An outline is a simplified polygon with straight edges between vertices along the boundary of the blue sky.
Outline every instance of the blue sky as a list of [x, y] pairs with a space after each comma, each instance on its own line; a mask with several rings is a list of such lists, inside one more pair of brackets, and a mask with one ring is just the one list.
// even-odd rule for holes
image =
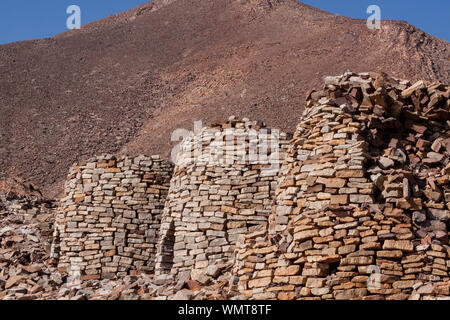
[[69, 16], [66, 12], [69, 5], [78, 5], [81, 9], [81, 23], [84, 24], [133, 8], [141, 4], [148, 2], [148, 0], [0, 0], [0, 44], [16, 41], [48, 37], [62, 32], [67, 31], [66, 22]]
[[369, 15], [365, 13], [369, 5], [378, 5], [381, 10], [381, 20], [404, 20], [411, 24], [432, 35], [450, 42], [450, 0], [339, 0], [301, 0], [305, 3], [333, 13], [354, 18], [366, 19]]
[[[82, 11], [81, 22], [83, 24], [106, 17], [112, 14], [128, 10], [148, 1], [145, 0], [0, 0], [0, 44], [17, 41], [48, 37], [66, 31], [66, 21], [68, 17], [66, 10], [69, 5], [79, 5]], [[320, 8], [330, 12], [355, 18], [367, 18], [366, 10], [368, 6], [374, 4], [379, 5], [381, 9], [382, 19], [404, 20], [437, 37], [450, 41], [450, 0], [340, 0], [304, 0], [303, 2]]]

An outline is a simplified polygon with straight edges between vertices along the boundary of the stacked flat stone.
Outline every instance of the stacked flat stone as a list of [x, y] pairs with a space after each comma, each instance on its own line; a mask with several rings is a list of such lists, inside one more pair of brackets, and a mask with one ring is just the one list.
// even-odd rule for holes
[[234, 272], [238, 278], [237, 289], [250, 299], [418, 299], [435, 295], [448, 295], [449, 285], [450, 249], [448, 241], [449, 215], [449, 188], [450, 120], [449, 86], [436, 82], [427, 86], [422, 81], [415, 84], [390, 78], [386, 74], [373, 75], [348, 73], [339, 77], [327, 77], [324, 91], [312, 92], [308, 95], [307, 107], [290, 146], [276, 193], [276, 201], [268, 230], [262, 229], [239, 239], [235, 256]]
[[286, 134], [266, 128], [264, 123], [246, 119], [238, 120], [231, 116], [228, 122], [217, 123], [185, 138], [180, 147], [161, 226], [161, 236], [156, 265], [156, 274], [161, 275], [167, 274], [176, 275], [185, 270], [191, 270], [199, 277], [210, 266], [228, 262], [233, 252], [238, 236], [252, 231], [259, 226], [267, 224], [275, 193], [281, 162], [284, 157], [288, 142]]
[[65, 188], [65, 197], [61, 199], [61, 206], [56, 218], [52, 256], [59, 259], [58, 267], [65, 270], [70, 269], [80, 273], [84, 279], [92, 279], [125, 275], [135, 270], [146, 272], [153, 272], [156, 251], [156, 247], [164, 204], [168, 191], [173, 168], [172, 164], [158, 156], [120, 157], [105, 155], [75, 165], [71, 168]]

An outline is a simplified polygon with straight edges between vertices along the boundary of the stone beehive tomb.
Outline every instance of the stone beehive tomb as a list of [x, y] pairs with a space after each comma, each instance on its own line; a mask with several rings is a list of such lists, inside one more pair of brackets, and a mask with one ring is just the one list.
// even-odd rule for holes
[[450, 249], [448, 240], [450, 187], [449, 183], [450, 127], [449, 87], [436, 82], [427, 87], [422, 81], [413, 85], [405, 81], [401, 82], [381, 74], [375, 79], [368, 74], [349, 74], [327, 78], [325, 90], [311, 93], [308, 98], [307, 107], [290, 146], [276, 193], [276, 201], [270, 220], [269, 230], [262, 229], [245, 236], [238, 244], [234, 271], [239, 279], [238, 290], [253, 299], [405, 299], [436, 294], [449, 295], [448, 274]]
[[54, 241], [52, 248], [52, 256], [59, 258], [59, 268], [66, 269], [79, 270], [84, 278], [95, 278], [125, 275], [131, 270], [153, 271], [161, 218], [173, 168], [172, 164], [157, 156], [147, 157], [141, 156], [136, 158], [107, 156], [101, 156], [73, 166], [68, 176], [65, 189], [65, 196], [61, 201], [61, 207], [56, 219]]
[[266, 128], [262, 122], [254, 122], [247, 119], [238, 120], [232, 116], [228, 122], [215, 124], [210, 128], [204, 128], [199, 132], [193, 133], [184, 140], [180, 147], [163, 217], [160, 242], [156, 265], [157, 274], [170, 274], [175, 275], [184, 270], [202, 273], [211, 265], [223, 263], [230, 260], [238, 236], [253, 231], [256, 227], [267, 224], [273, 201], [281, 163], [288, 145], [287, 134]]
[[154, 273], [157, 284], [171, 283], [180, 289], [189, 278], [202, 286], [225, 270], [232, 270], [228, 290], [250, 299], [413, 299], [450, 296], [450, 255], [449, 236], [450, 206], [450, 88], [439, 82], [432, 83], [400, 81], [383, 74], [361, 74], [347, 73], [338, 77], [326, 77], [324, 90], [309, 92], [303, 115], [293, 137], [265, 127], [265, 123], [233, 118], [192, 133], [180, 144], [175, 166], [157, 157], [117, 158], [109, 156], [92, 159], [71, 169], [55, 225], [55, 236], [52, 253], [59, 261], [59, 268], [78, 268], [86, 278], [120, 276], [136, 270]]

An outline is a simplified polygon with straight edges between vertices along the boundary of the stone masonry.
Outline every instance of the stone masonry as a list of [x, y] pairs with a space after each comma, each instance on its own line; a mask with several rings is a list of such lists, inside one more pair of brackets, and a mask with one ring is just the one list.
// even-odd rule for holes
[[182, 292], [207, 287], [210, 281], [229, 282], [226, 290], [236, 298], [249, 299], [325, 300], [338, 299], [373, 299], [380, 300], [448, 298], [450, 294], [450, 248], [449, 244], [450, 196], [450, 90], [447, 84], [401, 81], [384, 74], [357, 74], [349, 72], [341, 76], [326, 77], [324, 89], [308, 93], [305, 109], [293, 136], [266, 127], [263, 122], [232, 118], [225, 122], [218, 122], [186, 137], [180, 145], [175, 165], [156, 156], [131, 158], [127, 157], [101, 156], [72, 166], [55, 222], [52, 257], [57, 258], [59, 271], [80, 270], [82, 279], [91, 280], [137, 274], [155, 274], [154, 284], [161, 287], [155, 294]]
[[426, 86], [422, 81], [414, 84], [393, 79], [384, 74], [377, 75], [348, 73], [343, 76], [327, 78], [324, 91], [312, 91], [308, 97], [307, 106], [290, 146], [276, 193], [276, 202], [270, 220], [269, 231], [263, 228], [241, 238], [236, 246], [234, 271], [238, 282], [237, 289], [250, 299], [418, 299], [435, 295], [449, 296], [450, 247], [448, 241], [450, 187], [449, 183], [450, 123], [449, 87], [438, 82]]
[[71, 168], [65, 188], [65, 196], [61, 201], [61, 205], [56, 218], [52, 256], [59, 259], [58, 268], [80, 272], [85, 279], [125, 275], [132, 270], [149, 272], [153, 271], [161, 218], [173, 168], [172, 164], [156, 156], [149, 157], [141, 156], [134, 158], [106, 156], [90, 159]]
[[[156, 273], [177, 275], [180, 271], [193, 269], [192, 276], [200, 281], [209, 266], [229, 262], [238, 236], [252, 231], [259, 226], [267, 224], [273, 201], [281, 162], [284, 157], [288, 142], [286, 134], [266, 128], [262, 122], [250, 121], [246, 119], [238, 120], [231, 116], [228, 122], [215, 124], [210, 128], [204, 128], [198, 133], [193, 133], [184, 140], [180, 148], [163, 217], [159, 247], [156, 265]], [[215, 273], [210, 269], [207, 273]]]

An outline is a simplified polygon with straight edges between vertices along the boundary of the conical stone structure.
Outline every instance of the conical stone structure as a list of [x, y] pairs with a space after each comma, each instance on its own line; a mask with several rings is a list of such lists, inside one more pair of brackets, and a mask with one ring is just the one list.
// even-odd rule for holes
[[450, 149], [449, 104], [449, 87], [438, 82], [427, 86], [422, 82], [412, 85], [406, 81], [399, 81], [382, 74], [373, 79], [370, 74], [348, 74], [338, 77], [328, 77], [323, 91], [310, 93], [305, 111], [290, 146], [276, 193], [276, 204], [271, 215], [269, 228], [245, 236], [239, 241], [234, 270], [238, 280], [238, 289], [250, 299], [406, 299], [411, 297], [413, 290], [428, 282], [448, 281], [449, 255], [448, 235], [450, 187], [448, 174]]
[[166, 204], [162, 223], [156, 267], [156, 273], [176, 275], [183, 271], [195, 273], [199, 279], [205, 274], [208, 267], [230, 262], [238, 236], [253, 231], [258, 227], [267, 225], [273, 202], [281, 163], [284, 158], [288, 142], [286, 134], [273, 129], [265, 128], [264, 123], [246, 119], [238, 120], [231, 116], [228, 122], [217, 123], [185, 138], [180, 148]]

